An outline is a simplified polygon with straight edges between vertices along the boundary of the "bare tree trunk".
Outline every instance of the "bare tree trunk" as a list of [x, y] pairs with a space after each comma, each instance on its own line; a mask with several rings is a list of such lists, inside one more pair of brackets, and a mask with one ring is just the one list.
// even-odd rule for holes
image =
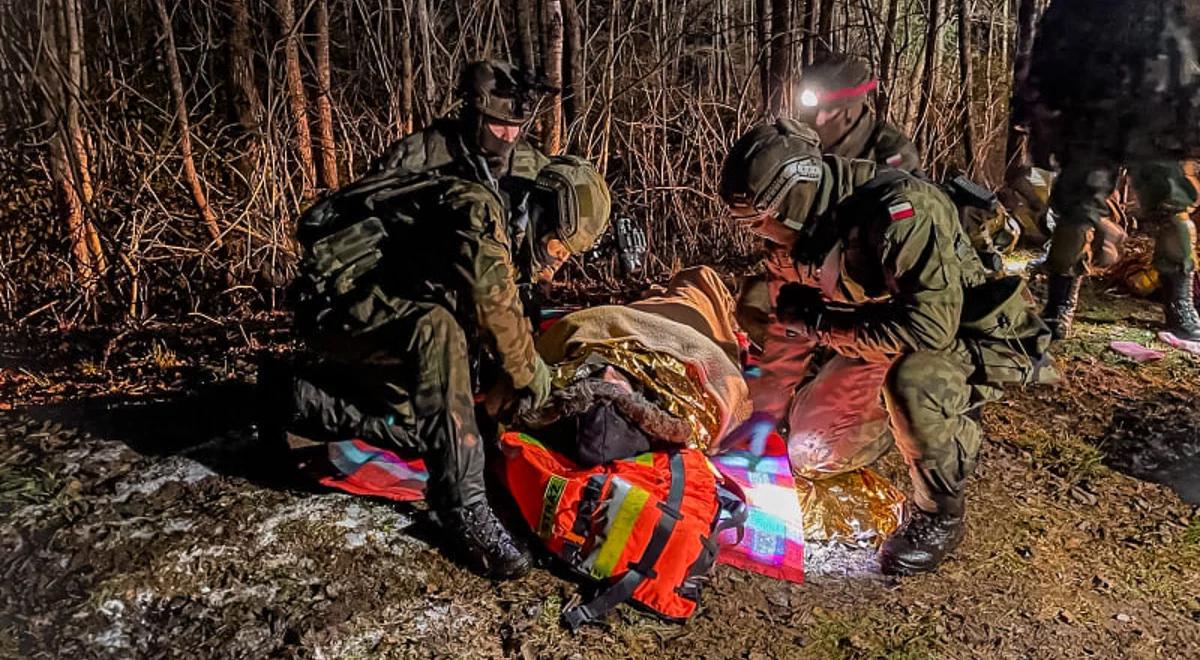
[[[85, 69], [83, 65], [83, 42], [82, 11], [78, 0], [65, 0], [63, 7], [68, 49], [67, 59], [66, 104], [66, 124], [69, 135], [70, 155], [73, 159], [75, 177], [84, 207], [92, 203], [94, 195], [90, 169], [89, 141], [81, 119], [82, 92], [86, 88]], [[107, 270], [106, 261], [95, 225], [85, 216], [83, 222], [84, 236], [98, 276]]]
[[316, 176], [311, 134], [308, 118], [308, 104], [303, 85], [300, 61], [299, 42], [292, 0], [275, 0], [276, 10], [279, 16], [280, 26], [284, 47], [286, 74], [286, 90], [289, 101], [289, 107], [295, 127], [297, 156], [300, 162], [302, 179], [301, 195], [304, 200], [312, 199], [315, 195], [314, 188]]
[[762, 96], [763, 111], [768, 111], [772, 94], [771, 77], [771, 56], [773, 52], [773, 32], [771, 26], [771, 0], [755, 0], [755, 19], [756, 38], [758, 49], [759, 78]]
[[[555, 88], [562, 89], [563, 47], [563, 19], [560, 0], [545, 0], [542, 5], [542, 32], [544, 39], [543, 66], [548, 83]], [[556, 155], [562, 151], [562, 93], [552, 96], [543, 128], [543, 150], [549, 155]]]
[[586, 74], [583, 53], [584, 46], [582, 21], [576, 0], [561, 0], [562, 13], [565, 31], [565, 78], [567, 82], [564, 97], [567, 126], [572, 126], [581, 119], [584, 112], [586, 112], [585, 81]]
[[973, 72], [972, 59], [971, 0], [958, 0], [958, 24], [959, 58], [963, 101], [962, 124], [965, 169], [968, 175], [973, 175], [975, 168], [975, 138], [972, 120], [972, 106]]
[[318, 89], [316, 99], [318, 122], [318, 138], [317, 142], [321, 158], [321, 182], [326, 189], [338, 188], [338, 178], [336, 148], [334, 133], [332, 105], [330, 94], [332, 82], [330, 59], [329, 10], [327, 0], [316, 0], [315, 13], [316, 43], [315, 64]]
[[791, 99], [792, 63], [790, 2], [786, 0], [772, 0], [770, 66], [770, 94], [768, 102], [768, 112], [779, 117], [786, 114], [791, 110]]
[[883, 121], [888, 120], [890, 112], [892, 81], [896, 54], [895, 41], [895, 32], [897, 23], [899, 0], [888, 0], [888, 7], [880, 54], [880, 66], [879, 70], [880, 88], [876, 96], [876, 116]]
[[[84, 178], [79, 174], [77, 150], [81, 143], [70, 126], [69, 117], [73, 109], [77, 111], [77, 91], [70, 88], [80, 82], [74, 75], [76, 71], [71, 62], [71, 34], [79, 25], [74, 20], [74, 0], [52, 0], [46, 5], [39, 28], [47, 56], [39, 62], [35, 73], [42, 97], [41, 112], [44, 121], [52, 130], [49, 142], [49, 172], [53, 187], [57, 192], [60, 211], [67, 226], [69, 241], [79, 282], [86, 295], [92, 296], [104, 265], [97, 238], [94, 249], [91, 238], [96, 232], [86, 215], [85, 203], [80, 192]], [[67, 52], [62, 51], [64, 41], [67, 45]]]
[[1027, 136], [1027, 129], [1025, 125], [1029, 118], [1029, 112], [1023, 95], [1029, 70], [1036, 31], [1037, 9], [1036, 0], [1019, 0], [1017, 24], [1016, 46], [1014, 54], [1012, 91], [1010, 98], [1010, 113], [1005, 152], [1006, 181], [1018, 175], [1026, 160], [1025, 151]]
[[818, 0], [804, 0], [802, 22], [803, 36], [803, 40], [801, 64], [806, 65], [812, 64], [815, 57], [817, 38], [816, 26], [817, 12], [817, 4]]
[[532, 69], [537, 62], [531, 25], [532, 21], [532, 9], [531, 0], [514, 0], [516, 27], [518, 42], [518, 51], [522, 66]]
[[932, 132], [931, 108], [940, 46], [939, 37], [940, 33], [939, 27], [941, 8], [941, 0], [927, 0], [928, 8], [925, 17], [927, 21], [925, 43], [924, 66], [920, 82], [920, 94], [917, 110], [916, 123], [917, 129], [924, 138], [922, 144], [923, 150], [928, 156]]
[[414, 130], [414, 76], [412, 40], [412, 0], [404, 0], [404, 14], [401, 32], [400, 46], [401, 52], [401, 96], [400, 101], [401, 131], [405, 136]]
[[818, 31], [819, 38], [820, 42], [818, 48], [818, 52], [828, 54], [831, 50], [833, 43], [833, 21], [835, 8], [835, 4], [834, 0], [821, 0]]
[[432, 107], [434, 99], [433, 53], [431, 43], [432, 27], [429, 14], [428, 0], [415, 0], [416, 4], [417, 33], [420, 37], [420, 59], [422, 63], [423, 93], [424, 107], [423, 120], [427, 125], [434, 117], [434, 111]]
[[221, 232], [214, 213], [209, 205], [195, 166], [190, 135], [190, 125], [183, 83], [175, 44], [171, 19], [164, 0], [154, 0], [154, 5], [162, 25], [164, 44], [164, 55], [167, 62], [170, 86], [174, 97], [176, 120], [180, 133], [180, 145], [185, 179], [191, 191], [196, 208], [213, 243], [219, 249], [222, 245]]
[[231, 32], [229, 39], [230, 63], [228, 74], [230, 89], [230, 119], [237, 122], [244, 133], [256, 133], [259, 129], [262, 116], [262, 104], [255, 79], [251, 41], [251, 21], [245, 0], [229, 0], [229, 7], [232, 21]]

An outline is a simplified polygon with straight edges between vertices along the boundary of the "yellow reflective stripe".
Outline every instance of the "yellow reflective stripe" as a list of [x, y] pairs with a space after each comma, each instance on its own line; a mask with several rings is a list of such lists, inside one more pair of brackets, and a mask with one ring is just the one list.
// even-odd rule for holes
[[525, 443], [542, 449], [546, 449], [544, 445], [539, 441], [532, 437], [524, 433], [517, 433], [518, 439]]
[[539, 537], [548, 538], [552, 536], [559, 502], [567, 485], [567, 479], [557, 475], [551, 475], [546, 487], [543, 499], [543, 504], [539, 520], [538, 531]]
[[635, 463], [650, 467], [654, 467], [654, 454], [650, 452], [647, 452], [636, 456], [632, 459]]
[[612, 574], [628, 540], [633, 528], [650, 496], [648, 492], [636, 486], [631, 486], [628, 494], [611, 520], [611, 526], [603, 543], [594, 556], [594, 562], [589, 573], [597, 579], [607, 578]]

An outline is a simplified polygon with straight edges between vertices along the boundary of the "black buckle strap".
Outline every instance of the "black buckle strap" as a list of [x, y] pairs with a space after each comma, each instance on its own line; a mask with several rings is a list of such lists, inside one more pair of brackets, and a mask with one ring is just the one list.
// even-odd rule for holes
[[[576, 517], [571, 530], [574, 537], [584, 538], [586, 543], [589, 538], [594, 515], [600, 501], [604, 485], [607, 481], [608, 475], [604, 473], [598, 473], [589, 478], [581, 496], [577, 509]], [[577, 565], [583, 545], [568, 540], [564, 544], [564, 559], [573, 566]]]
[[602, 620], [619, 604], [628, 600], [641, 582], [656, 575], [654, 568], [673, 532], [676, 522], [682, 518], [680, 511], [685, 481], [685, 474], [682, 455], [674, 452], [670, 458], [670, 485], [667, 500], [659, 503], [661, 514], [646, 548], [638, 562], [629, 564], [627, 574], [588, 603], [565, 610], [562, 615], [565, 624], [573, 633], [581, 624]]

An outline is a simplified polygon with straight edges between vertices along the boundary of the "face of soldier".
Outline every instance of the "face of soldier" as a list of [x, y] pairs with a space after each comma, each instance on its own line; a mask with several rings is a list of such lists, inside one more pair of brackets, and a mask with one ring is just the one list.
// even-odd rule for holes
[[548, 284], [553, 278], [556, 273], [571, 255], [570, 251], [564, 243], [552, 234], [540, 239], [537, 251], [537, 261], [538, 269], [535, 275], [535, 282], [542, 284]]
[[522, 131], [522, 125], [499, 121], [482, 115], [478, 120], [475, 139], [479, 149], [490, 159], [502, 160], [508, 157], [520, 136]]
[[491, 121], [485, 122], [487, 130], [497, 139], [509, 143], [514, 143], [519, 137], [522, 130], [522, 126], [518, 124], [513, 124]]

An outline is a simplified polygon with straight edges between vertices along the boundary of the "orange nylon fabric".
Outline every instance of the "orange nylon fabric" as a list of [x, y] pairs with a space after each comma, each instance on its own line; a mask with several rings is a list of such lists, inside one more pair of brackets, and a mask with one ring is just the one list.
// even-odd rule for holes
[[[667, 500], [671, 484], [670, 455], [666, 452], [655, 452], [587, 469], [579, 468], [567, 458], [548, 449], [528, 435], [509, 432], [501, 437], [506, 482], [526, 522], [548, 550], [577, 569], [605, 582], [616, 581], [641, 560], [663, 512], [659, 505]], [[717, 474], [705, 455], [698, 450], [681, 449], [684, 483], [678, 518], [667, 542], [653, 567], [654, 577], [646, 577], [636, 588], [631, 599], [667, 618], [681, 620], [690, 617], [698, 603], [677, 592], [705, 548], [702, 541], [712, 534], [718, 511]], [[584, 533], [576, 534], [576, 520], [588, 483], [596, 475], [603, 483], [590, 523], [582, 526]]]

